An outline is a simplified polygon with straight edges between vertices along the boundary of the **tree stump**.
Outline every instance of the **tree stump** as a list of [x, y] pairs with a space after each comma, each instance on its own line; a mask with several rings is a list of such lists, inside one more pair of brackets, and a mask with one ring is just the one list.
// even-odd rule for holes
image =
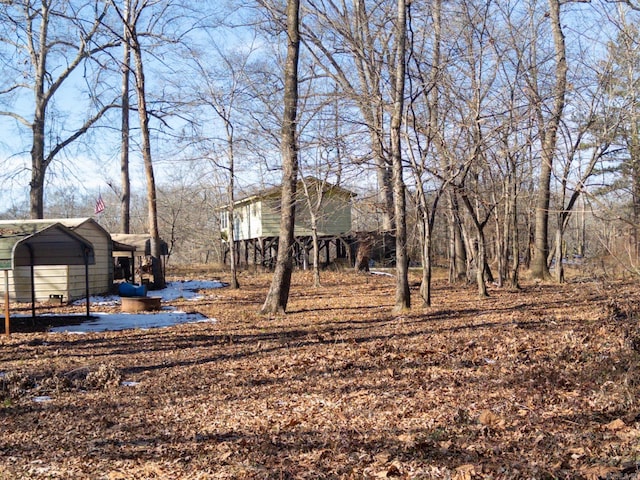
[[366, 233], [358, 234], [357, 241], [357, 250], [354, 269], [358, 272], [369, 272], [369, 264], [373, 247], [373, 239], [371, 235]]

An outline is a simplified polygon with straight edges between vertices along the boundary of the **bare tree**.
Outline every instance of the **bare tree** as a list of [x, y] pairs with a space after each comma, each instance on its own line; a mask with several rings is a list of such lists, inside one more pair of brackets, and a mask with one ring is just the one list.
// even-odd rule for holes
[[[432, 260], [432, 236], [438, 204], [453, 178], [446, 175], [452, 171], [446, 168], [439, 172], [437, 158], [438, 154], [447, 156], [443, 146], [442, 117], [439, 87], [446, 82], [444, 71], [445, 61], [442, 57], [442, 0], [435, 0], [431, 7], [432, 25], [421, 25], [415, 28], [419, 23], [413, 18], [411, 6], [408, 7], [409, 17], [408, 25], [410, 46], [409, 56], [413, 66], [408, 74], [409, 90], [411, 100], [408, 106], [408, 119], [406, 125], [409, 161], [414, 179], [414, 184], [421, 249], [422, 277], [420, 292], [424, 306], [431, 306]], [[431, 57], [425, 57], [426, 44], [431, 41]], [[439, 184], [434, 188], [429, 178]], [[430, 34], [425, 34], [421, 30], [430, 30]], [[421, 32], [423, 37], [419, 43]]]
[[131, 45], [129, 31], [129, 26], [131, 22], [131, 0], [123, 0], [122, 17], [123, 15], [123, 37], [122, 44], [123, 48], [122, 73], [121, 119], [121, 159], [120, 166], [121, 170], [120, 219], [120, 228], [121, 232], [126, 234], [130, 233], [131, 225], [130, 211], [131, 205], [131, 188], [129, 162], [130, 140], [130, 126], [129, 122], [130, 110], [130, 101]]
[[565, 106], [565, 98], [567, 90], [567, 75], [568, 71], [565, 40], [561, 19], [561, 0], [548, 0], [549, 8], [549, 19], [551, 26], [554, 48], [555, 72], [554, 81], [551, 89], [552, 103], [549, 116], [544, 115], [543, 103], [538, 91], [537, 85], [532, 84], [531, 89], [540, 131], [541, 141], [541, 166], [538, 184], [537, 200], [535, 207], [535, 226], [534, 253], [530, 269], [533, 278], [545, 278], [549, 276], [547, 257], [549, 250], [548, 232], [550, 196], [550, 185], [558, 133]]
[[[606, 93], [607, 110], [595, 126], [617, 124], [614, 141], [617, 147], [616, 153], [613, 157], [615, 164], [616, 180], [611, 182], [607, 190], [623, 190], [631, 199], [630, 215], [626, 219], [631, 228], [634, 260], [640, 256], [640, 87], [637, 80], [640, 70], [640, 28], [629, 16], [633, 13], [619, 4], [617, 17], [615, 21], [619, 30], [615, 40], [608, 44], [608, 58], [603, 64], [601, 83]], [[633, 1], [632, 8], [640, 10], [637, 4]]]
[[395, 58], [396, 62], [395, 81], [393, 92], [394, 102], [390, 128], [391, 136], [391, 144], [394, 209], [396, 249], [396, 288], [395, 311], [404, 311], [411, 307], [410, 291], [408, 277], [408, 264], [406, 220], [406, 194], [403, 173], [403, 169], [401, 139], [402, 121], [404, 110], [405, 80], [406, 64], [405, 56], [407, 39], [406, 30], [406, 5], [405, 0], [398, 0], [397, 6]]
[[[304, 196], [309, 215], [312, 243], [313, 259], [312, 263], [313, 273], [313, 283], [314, 287], [320, 287], [320, 245], [318, 233], [318, 226], [319, 218], [322, 213], [322, 209], [325, 202], [325, 197], [326, 181], [302, 176], [301, 183], [303, 188]], [[306, 258], [306, 251], [304, 253]]]
[[135, 73], [134, 77], [139, 121], [140, 126], [141, 152], [144, 166], [147, 188], [147, 201], [148, 227], [150, 238], [150, 248], [151, 266], [154, 283], [154, 288], [163, 289], [165, 285], [164, 273], [161, 257], [161, 241], [158, 224], [157, 194], [151, 147], [151, 139], [149, 121], [149, 110], [147, 102], [146, 84], [143, 57], [143, 51], [138, 32], [138, 24], [145, 9], [155, 6], [159, 2], [143, 2], [137, 5], [137, 9], [130, 9], [129, 3], [125, 4], [127, 11], [122, 10], [111, 0], [113, 5], [117, 12], [127, 33], [123, 36], [129, 43], [134, 62]]
[[210, 214], [225, 200], [218, 193], [209, 178], [203, 178], [201, 169], [199, 167], [200, 162], [185, 162], [175, 166], [177, 167], [158, 185], [158, 201], [159, 225], [169, 248], [167, 263], [180, 264], [215, 263], [221, 260], [221, 245], [218, 218]]
[[[382, 230], [391, 232], [394, 228], [394, 209], [392, 171], [392, 160], [388, 114], [393, 107], [394, 100], [388, 92], [393, 88], [396, 65], [395, 58], [397, 53], [393, 48], [393, 18], [392, 2], [368, 2], [364, 0], [354, 0], [350, 3], [321, 2], [313, 3], [303, 24], [303, 40], [318, 65], [333, 82], [340, 87], [346, 105], [355, 106], [361, 115], [363, 124], [369, 138], [370, 158], [375, 166]], [[365, 158], [360, 161], [370, 160]]]
[[[559, 284], [565, 282], [564, 269], [564, 234], [577, 201], [584, 192], [589, 178], [594, 172], [596, 165], [608, 153], [612, 136], [610, 132], [616, 129], [616, 125], [603, 125], [603, 129], [599, 133], [603, 135], [590, 145], [583, 144], [585, 133], [592, 126], [589, 118], [583, 129], [578, 131], [575, 139], [567, 138], [570, 143], [561, 177], [560, 206], [556, 214], [556, 232], [554, 245], [555, 279]], [[588, 154], [589, 160], [578, 175], [572, 172], [573, 163], [580, 154], [581, 150], [590, 149]], [[576, 184], [572, 186], [571, 182], [574, 177]]]
[[[31, 0], [18, 0], [0, 3], [0, 23], [5, 31], [0, 35], [0, 39], [15, 58], [10, 62], [5, 62], [5, 78], [0, 89], [0, 97], [17, 101], [9, 106], [14, 109], [0, 111], [0, 115], [12, 118], [30, 131], [31, 180], [29, 184], [30, 192], [30, 213], [32, 218], [42, 218], [44, 213], [44, 188], [48, 170], [59, 154], [80, 138], [110, 109], [117, 106], [111, 99], [104, 100], [96, 91], [93, 74], [102, 68], [99, 62], [92, 63], [100, 53], [119, 44], [116, 40], [103, 32], [102, 21], [109, 9], [108, 2], [81, 1], [63, 2], [54, 0], [38, 2]], [[53, 119], [55, 99], [65, 94], [64, 86], [75, 82], [74, 73], [83, 68], [90, 100], [86, 105], [87, 114], [79, 123], [71, 120], [58, 123]], [[29, 117], [23, 114], [24, 100], [31, 110]]]
[[281, 146], [283, 175], [282, 182], [280, 232], [276, 265], [271, 285], [264, 303], [260, 313], [267, 314], [285, 313], [288, 301], [292, 272], [292, 250], [294, 239], [295, 209], [295, 199], [297, 183], [298, 161], [297, 127], [298, 87], [298, 68], [300, 48], [299, 16], [300, 10], [300, 0], [287, 0], [286, 16], [287, 50], [287, 56], [284, 74], [284, 109]]
[[246, 80], [245, 71], [248, 65], [251, 53], [235, 56], [222, 52], [216, 44], [214, 47], [217, 51], [217, 58], [222, 61], [225, 80], [221, 82], [217, 82], [213, 74], [209, 74], [203, 65], [197, 62], [198, 74], [196, 78], [204, 82], [204, 86], [195, 87], [202, 93], [197, 94], [197, 103], [210, 108], [222, 123], [224, 134], [223, 146], [225, 162], [214, 161], [215, 165], [227, 172], [228, 178], [226, 192], [227, 200], [227, 220], [229, 225], [227, 242], [229, 246], [229, 251], [231, 270], [231, 288], [240, 288], [237, 276], [237, 267], [238, 261], [236, 257], [234, 219], [235, 196], [236, 160], [236, 146], [238, 141], [236, 137], [236, 121], [233, 115], [239, 107], [239, 103], [246, 90]]
[[299, 167], [300, 180], [298, 188], [299, 205], [304, 205], [302, 217], [297, 213], [298, 223], [305, 223], [307, 219], [311, 235], [311, 245], [302, 243], [305, 269], [309, 249], [312, 253], [313, 287], [320, 287], [320, 241], [319, 230], [324, 222], [337, 213], [333, 207], [341, 208], [333, 202], [336, 196], [340, 197], [347, 193], [340, 188], [345, 168], [343, 156], [349, 155], [341, 129], [342, 122], [340, 98], [337, 84], [332, 90], [323, 77], [315, 74], [313, 67], [306, 77], [306, 90], [301, 93], [300, 103], [301, 117], [299, 123], [300, 139], [299, 148], [301, 153]]

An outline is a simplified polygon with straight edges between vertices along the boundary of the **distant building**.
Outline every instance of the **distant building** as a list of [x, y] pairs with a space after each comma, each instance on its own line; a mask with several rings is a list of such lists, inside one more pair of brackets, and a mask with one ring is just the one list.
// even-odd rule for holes
[[[233, 224], [234, 241], [239, 263], [269, 265], [275, 259], [280, 228], [281, 188], [276, 187], [242, 199], [235, 201], [233, 211]], [[351, 201], [355, 193], [332, 184], [312, 178], [306, 178], [311, 206], [316, 204], [321, 193], [322, 199], [317, 215], [317, 234], [320, 240], [320, 249], [325, 251], [324, 257], [326, 262], [330, 261], [331, 252], [338, 258], [345, 258], [351, 254], [347, 251], [351, 232]], [[298, 181], [294, 235], [296, 239], [296, 259], [303, 263], [311, 248], [311, 218], [309, 204], [305, 196], [302, 181]], [[221, 234], [229, 249], [228, 240], [230, 236], [229, 212], [227, 208], [219, 208]]]

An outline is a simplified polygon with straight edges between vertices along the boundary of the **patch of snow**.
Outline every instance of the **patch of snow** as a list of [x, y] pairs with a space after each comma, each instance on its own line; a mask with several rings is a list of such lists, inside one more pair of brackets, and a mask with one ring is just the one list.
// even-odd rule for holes
[[[198, 292], [199, 290], [214, 289], [222, 288], [228, 286], [228, 284], [218, 281], [188, 280], [190, 281], [181, 281], [167, 282], [166, 288], [159, 290], [155, 290], [148, 292], [148, 296], [158, 296], [164, 301], [170, 301], [182, 298], [188, 300], [197, 300], [203, 298], [202, 294]], [[107, 295], [105, 296], [94, 296], [90, 297], [90, 304], [94, 305], [111, 306], [120, 304], [120, 295]], [[87, 300], [81, 299], [74, 302], [74, 305], [84, 305]]]
[[132, 314], [124, 313], [116, 314], [96, 312], [92, 314], [91, 318], [77, 325], [60, 326], [51, 328], [49, 331], [53, 333], [59, 332], [80, 333], [107, 331], [113, 331], [129, 329], [146, 329], [166, 327], [180, 324], [202, 322], [214, 322], [217, 320], [208, 318], [199, 313], [187, 313], [176, 310], [171, 311], [163, 311], [159, 313], [148, 313]]
[[370, 272], [369, 273], [373, 275], [388, 276], [393, 277], [394, 275], [390, 273], [387, 272], [370, 270]]
[[[51, 328], [50, 332], [64, 332], [76, 334], [82, 334], [90, 332], [113, 331], [138, 328], [143, 329], [159, 328], [188, 323], [214, 322], [217, 320], [205, 316], [199, 313], [188, 313], [178, 310], [174, 306], [164, 305], [159, 312], [135, 313], [117, 313], [91, 312], [91, 317], [87, 320], [84, 313], [72, 314], [61, 314], [66, 317], [77, 317], [77, 321], [72, 321], [73, 325], [59, 326]], [[197, 290], [222, 288], [229, 285], [218, 281], [193, 281], [168, 282], [166, 289], [150, 291], [150, 296], [159, 296], [165, 302], [181, 298], [195, 300], [204, 297]], [[107, 296], [90, 296], [90, 307], [101, 306], [118, 306], [121, 302], [119, 295], [111, 295]], [[74, 305], [82, 305], [86, 303], [85, 298], [74, 302]], [[40, 315], [56, 317], [61, 315], [47, 313]], [[30, 314], [18, 314], [14, 317], [30, 317]], [[0, 379], [4, 373], [0, 372]]]
[[52, 398], [49, 396], [45, 395], [43, 396], [37, 396], [33, 398], [33, 401], [38, 403], [42, 403], [52, 401]]
[[121, 384], [123, 386], [131, 387], [139, 385], [139, 382], [133, 381], [122, 381]]

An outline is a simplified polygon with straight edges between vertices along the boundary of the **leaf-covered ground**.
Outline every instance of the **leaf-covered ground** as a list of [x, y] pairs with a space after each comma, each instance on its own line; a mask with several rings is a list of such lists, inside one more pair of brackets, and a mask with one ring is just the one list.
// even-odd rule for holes
[[[173, 304], [217, 318], [217, 322], [158, 329], [85, 334], [17, 333], [0, 341], [0, 478], [185, 479], [232, 478], [236, 479], [447, 478], [461, 479], [564, 478], [640, 478], [640, 286], [634, 282], [573, 281], [564, 285], [525, 283], [521, 292], [491, 288], [488, 300], [477, 299], [475, 287], [436, 282], [432, 308], [415, 307], [409, 314], [393, 315], [394, 277], [323, 272], [323, 286], [314, 290], [309, 273], [295, 273], [288, 315], [272, 319], [257, 313], [270, 282], [268, 274], [242, 275], [242, 290], [209, 290], [199, 302], [177, 301]], [[418, 304], [417, 277], [412, 295]]]

